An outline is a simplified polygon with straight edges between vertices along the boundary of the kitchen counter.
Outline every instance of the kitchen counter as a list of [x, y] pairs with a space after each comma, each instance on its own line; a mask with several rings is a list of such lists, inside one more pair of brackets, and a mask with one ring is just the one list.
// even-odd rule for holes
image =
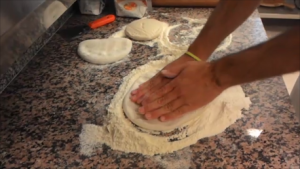
[[[148, 62], [157, 52], [157, 48], [139, 44], [134, 44], [130, 57], [120, 62], [104, 66], [93, 65], [84, 61], [76, 54], [78, 44], [83, 40], [94, 38], [106, 38], [134, 19], [128, 18], [117, 18], [116, 22], [100, 28], [71, 42], [64, 41], [59, 35], [55, 35], [49, 42], [33, 59], [10, 85], [4, 91], [0, 96], [0, 120], [1, 125], [0, 136], [0, 168], [137, 168], [246, 168], [296, 168], [300, 166], [299, 153], [300, 140], [298, 136], [300, 128], [283, 81], [280, 76], [242, 85], [246, 95], [250, 97], [252, 104], [250, 110], [242, 112], [244, 117], [228, 128], [224, 132], [213, 137], [201, 139], [195, 144], [171, 154], [151, 157], [133, 153], [126, 153], [112, 150], [106, 145], [99, 147], [91, 157], [80, 155], [79, 135], [83, 124], [93, 124], [102, 125], [105, 119], [106, 109], [121, 83], [123, 78], [133, 69]], [[231, 45], [224, 51], [220, 51], [213, 54], [214, 60], [230, 53], [235, 52], [266, 40], [267, 37], [257, 10], [245, 23], [234, 32]], [[189, 8], [156, 8], [151, 16], [167, 22], [171, 25], [184, 22], [180, 16], [192, 18], [207, 18], [211, 12], [211, 9]], [[66, 24], [64, 28], [87, 23], [97, 18], [97, 16], [74, 15]]]

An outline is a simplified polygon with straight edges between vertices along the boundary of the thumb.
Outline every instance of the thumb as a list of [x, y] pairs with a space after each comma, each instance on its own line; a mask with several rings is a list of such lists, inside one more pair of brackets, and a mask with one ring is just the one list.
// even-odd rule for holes
[[180, 66], [171, 66], [164, 68], [161, 72], [162, 75], [168, 78], [174, 78], [182, 71], [184, 67], [183, 65], [178, 65]]

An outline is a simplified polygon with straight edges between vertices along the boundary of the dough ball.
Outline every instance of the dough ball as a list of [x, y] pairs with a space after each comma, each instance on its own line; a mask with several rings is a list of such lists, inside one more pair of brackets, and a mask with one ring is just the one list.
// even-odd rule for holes
[[62, 15], [67, 9], [64, 5], [64, 4], [59, 1], [55, 1], [51, 3], [45, 10], [43, 14], [43, 19], [45, 28], [47, 29]]
[[[157, 119], [150, 120], [146, 120], [144, 116], [138, 112], [139, 105], [136, 104], [130, 100], [131, 92], [136, 89], [137, 89], [139, 85], [145, 82], [156, 74], [159, 70], [158, 68], [157, 70], [153, 71], [149, 71], [142, 75], [138, 78], [137, 79], [130, 88], [125, 97], [123, 101], [123, 110], [129, 120], [142, 128], [150, 130], [159, 131], [172, 131], [177, 128], [183, 127], [184, 126], [190, 121], [201, 115], [205, 116], [205, 114], [201, 114], [206, 108], [205, 106], [202, 108], [197, 109], [197, 110], [186, 114], [180, 118], [174, 120], [163, 122]], [[207, 117], [203, 117], [204, 119]]]
[[110, 39], [98, 39], [86, 40], [80, 43], [78, 49], [78, 53], [82, 59], [88, 62], [95, 64], [106, 64], [118, 61], [127, 56], [130, 52], [132, 47], [132, 43], [131, 40], [124, 38], [112, 38]]
[[127, 36], [135, 40], [144, 41], [152, 40], [158, 37], [162, 31], [164, 26], [164, 23], [159, 21], [155, 19], [140, 19], [132, 22], [126, 27], [125, 32]]

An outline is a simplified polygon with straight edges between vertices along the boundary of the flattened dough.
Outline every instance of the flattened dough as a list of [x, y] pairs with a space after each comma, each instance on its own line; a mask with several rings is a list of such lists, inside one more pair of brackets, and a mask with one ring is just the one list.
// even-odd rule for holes
[[95, 64], [106, 64], [114, 62], [120, 60], [125, 57], [130, 53], [132, 46], [132, 41], [128, 39], [124, 38], [113, 38], [109, 39], [97, 39], [87, 40], [80, 43], [78, 49], [78, 53], [82, 59], [88, 62]]
[[126, 95], [123, 102], [123, 109], [127, 117], [135, 124], [145, 129], [159, 131], [170, 131], [180, 127], [191, 119], [194, 119], [199, 113], [196, 112], [203, 111], [202, 109], [206, 109], [204, 108], [200, 109], [194, 112], [189, 113], [181, 118], [175, 120], [163, 122], [157, 119], [151, 120], [146, 120], [143, 115], [141, 115], [138, 111], [139, 105], [136, 104], [130, 100], [131, 91], [137, 88], [138, 88], [138, 86], [146, 81], [155, 75], [158, 71], [154, 71], [156, 72], [149, 72], [144, 74], [134, 82], [130, 89]]
[[155, 19], [140, 19], [132, 22], [128, 25], [127, 26], [125, 30], [125, 34], [129, 37], [135, 40], [141, 41], [145, 41], [152, 40], [158, 37], [163, 30], [164, 24], [164, 23], [159, 21]]
[[[139, 105], [133, 103], [130, 99], [131, 91], [135, 89], [140, 85], [155, 75], [159, 70], [157, 69], [154, 71], [150, 70], [141, 75], [133, 84], [125, 96], [123, 102], [123, 110], [130, 121], [139, 126], [145, 129], [159, 131], [171, 131], [177, 128], [180, 128], [190, 124], [191, 121], [198, 118], [201, 118], [202, 124], [197, 124], [205, 126], [205, 124], [209, 119], [210, 113], [215, 113], [219, 114], [223, 112], [230, 111], [237, 109], [240, 111], [244, 105], [250, 104], [249, 100], [245, 99], [236, 99], [239, 98], [244, 98], [244, 92], [240, 86], [235, 86], [230, 88], [226, 90], [210, 103], [207, 105], [194, 111], [185, 114], [181, 118], [169, 121], [163, 122], [157, 119], [153, 120], [146, 120], [143, 115], [138, 112]], [[234, 120], [236, 118], [230, 117]], [[216, 126], [210, 126], [213, 127], [218, 127]]]

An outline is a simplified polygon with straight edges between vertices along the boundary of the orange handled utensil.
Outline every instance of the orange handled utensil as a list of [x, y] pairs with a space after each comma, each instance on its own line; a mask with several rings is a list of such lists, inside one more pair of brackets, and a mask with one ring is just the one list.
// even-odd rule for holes
[[89, 23], [90, 24], [88, 24], [90, 28], [95, 29], [99, 27], [103, 26], [109, 23], [114, 22], [116, 18], [115, 15], [108, 15], [106, 16], [101, 18]]
[[82, 25], [70, 28], [65, 29], [58, 32], [63, 38], [69, 41], [77, 38], [87, 33], [92, 30], [100, 27], [115, 21], [116, 18], [115, 15], [108, 15], [101, 18], [91, 22], [87, 25]]

